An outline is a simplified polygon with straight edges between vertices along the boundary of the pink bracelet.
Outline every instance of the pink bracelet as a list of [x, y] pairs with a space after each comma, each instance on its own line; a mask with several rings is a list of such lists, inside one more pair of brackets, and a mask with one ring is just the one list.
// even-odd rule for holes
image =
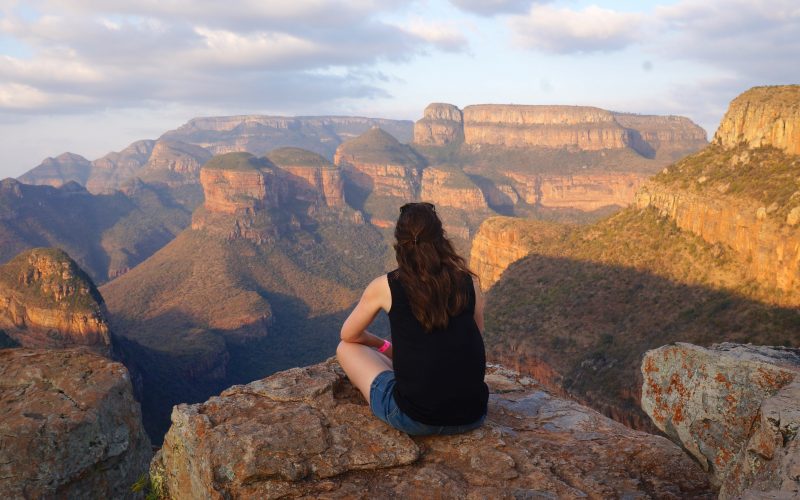
[[378, 352], [382, 353], [386, 351], [392, 344], [388, 340], [384, 340], [384, 342], [382, 346], [378, 349]]

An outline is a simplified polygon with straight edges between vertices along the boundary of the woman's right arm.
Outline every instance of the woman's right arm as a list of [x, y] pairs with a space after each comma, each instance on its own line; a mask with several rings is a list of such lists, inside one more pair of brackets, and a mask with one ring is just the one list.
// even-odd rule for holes
[[481, 334], [483, 334], [484, 328], [484, 307], [485, 303], [483, 295], [478, 278], [474, 277], [473, 280], [473, 284], [475, 292], [475, 301], [474, 318], [477, 325], [479, 329]]

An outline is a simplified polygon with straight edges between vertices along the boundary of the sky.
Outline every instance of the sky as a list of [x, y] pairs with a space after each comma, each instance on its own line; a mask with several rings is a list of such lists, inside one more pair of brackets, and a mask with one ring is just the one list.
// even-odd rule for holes
[[447, 102], [460, 106], [490, 103], [591, 105], [616, 111], [687, 116], [713, 134], [731, 99], [752, 86], [800, 83], [800, 3], [796, 0], [628, 0], [588, 2], [577, 0], [143, 0], [0, 0], [0, 178], [20, 175], [46, 158], [68, 151], [94, 159], [141, 139], [153, 139], [195, 117], [241, 114], [304, 115], [350, 115], [417, 120], [429, 102]]

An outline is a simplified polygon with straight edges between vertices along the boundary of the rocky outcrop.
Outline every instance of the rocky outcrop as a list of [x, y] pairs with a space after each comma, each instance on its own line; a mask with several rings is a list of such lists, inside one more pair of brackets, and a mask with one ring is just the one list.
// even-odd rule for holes
[[156, 142], [152, 140], [141, 140], [133, 143], [121, 151], [109, 153], [103, 157], [92, 162], [92, 172], [86, 183], [86, 188], [93, 193], [108, 193], [116, 189], [126, 181], [135, 177], [145, 165], [149, 159]]
[[156, 182], [163, 182], [171, 186], [176, 186], [184, 184], [193, 184], [198, 182], [201, 167], [213, 156], [210, 152], [198, 146], [177, 141], [158, 140], [155, 144], [150, 155], [139, 176], [147, 181]]
[[298, 147], [318, 153], [330, 159], [340, 144], [365, 132], [374, 127], [380, 127], [404, 142], [411, 140], [413, 123], [409, 121], [345, 116], [291, 117], [256, 115], [205, 117], [193, 119], [176, 129], [165, 133], [160, 139], [176, 140], [200, 146], [215, 154], [245, 151], [255, 155], [261, 155], [280, 147]]
[[800, 349], [769, 347], [724, 343], [705, 348], [682, 342], [646, 352], [642, 366], [642, 406], [657, 426], [694, 456], [721, 486], [720, 498], [795, 498], [800, 495], [800, 443], [796, 439], [800, 418]]
[[111, 354], [111, 339], [103, 300], [91, 280], [66, 253], [57, 249], [36, 248], [22, 253], [0, 268], [0, 329], [25, 347], [58, 348], [77, 346], [86, 346], [99, 353], [107, 356]]
[[733, 148], [743, 143], [752, 148], [771, 146], [781, 150], [788, 154], [800, 154], [800, 85], [756, 87], [745, 92], [732, 101], [715, 135], [713, 142], [728, 148]]
[[464, 139], [464, 133], [463, 116], [461, 110], [454, 105], [441, 103], [432, 103], [425, 108], [423, 118], [414, 123], [414, 143], [420, 145], [444, 146], [453, 143], [461, 143]]
[[688, 118], [680, 116], [671, 116], [643, 115], [627, 113], [614, 113], [615, 120], [621, 125], [629, 130], [631, 147], [642, 155], [650, 157], [657, 153], [676, 153], [681, 156], [700, 149], [708, 143], [706, 131]]
[[478, 275], [482, 290], [487, 290], [500, 279], [502, 274], [510, 264], [524, 257], [534, 251], [541, 242], [555, 240], [567, 233], [569, 227], [564, 225], [535, 220], [510, 217], [493, 217], [483, 221], [473, 239], [470, 254], [470, 268]]
[[84, 185], [88, 179], [91, 171], [92, 165], [87, 159], [79, 155], [67, 152], [60, 155], [54, 158], [47, 158], [39, 165], [18, 178], [24, 184], [49, 185], [55, 187], [59, 187], [71, 181]]
[[286, 173], [286, 177], [290, 185], [290, 189], [295, 192], [295, 198], [331, 208], [340, 208], [345, 206], [343, 190], [343, 180], [340, 168], [336, 166], [320, 155], [303, 149], [287, 147], [288, 148], [280, 148], [269, 153], [267, 157], [282, 171]]
[[229, 214], [244, 213], [249, 213], [269, 207], [275, 207], [279, 205], [281, 197], [278, 184], [275, 180], [274, 164], [265, 159], [260, 159], [246, 153], [232, 153], [218, 156], [201, 170], [200, 179], [204, 190], [205, 200], [204, 206], [209, 211]]
[[[768, 287], [776, 288], [791, 295], [795, 294], [800, 284], [800, 228], [787, 226], [766, 216], [766, 209], [746, 200], [706, 192], [696, 193], [676, 187], [653, 182], [644, 186], [636, 196], [636, 205], [640, 208], [652, 207], [665, 217], [669, 217], [681, 229], [692, 232], [712, 244], [723, 244], [732, 249], [740, 262], [756, 280]], [[787, 295], [787, 300], [798, 300], [791, 297]]]
[[438, 206], [444, 206], [473, 211], [487, 209], [488, 205], [480, 188], [476, 185], [460, 170], [443, 166], [427, 167], [423, 172], [421, 184], [420, 198], [433, 203]]
[[413, 150], [379, 128], [373, 128], [356, 138], [343, 143], [336, 151], [333, 162], [342, 168], [351, 183], [361, 189], [377, 196], [387, 196], [409, 200], [415, 199], [418, 194], [421, 180], [423, 161]]
[[0, 349], [0, 477], [0, 498], [134, 498], [131, 487], [147, 469], [152, 453], [149, 440], [143, 430], [139, 405], [134, 399], [128, 371], [123, 365], [94, 354], [74, 349], [56, 351], [50, 350]]
[[701, 469], [664, 438], [630, 430], [581, 405], [552, 396], [539, 388], [534, 380], [492, 365], [485, 377], [491, 389], [488, 420], [482, 427], [464, 435], [412, 437], [395, 430], [372, 415], [362, 396], [349, 382], [338, 364], [332, 359], [318, 365], [288, 370], [244, 386], [235, 386], [201, 404], [175, 406], [172, 416], [173, 424], [151, 466], [151, 480], [168, 498], [279, 498], [314, 497], [337, 498], [413, 497], [460, 498], [542, 498], [639, 496], [713, 498], [713, 494]]

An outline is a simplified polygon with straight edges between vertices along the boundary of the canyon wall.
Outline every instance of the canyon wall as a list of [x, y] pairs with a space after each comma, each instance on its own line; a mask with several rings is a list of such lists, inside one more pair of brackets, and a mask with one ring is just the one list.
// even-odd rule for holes
[[704, 473], [677, 447], [664, 438], [628, 429], [592, 410], [542, 390], [535, 380], [495, 365], [488, 366], [486, 380], [490, 388], [488, 418], [481, 428], [460, 435], [411, 436], [396, 430], [372, 415], [363, 397], [350, 382], [334, 358], [316, 365], [291, 369], [242, 386], [235, 386], [201, 404], [176, 406], [163, 446], [151, 464], [151, 478], [159, 493], [168, 498], [273, 498], [288, 497], [363, 498], [498, 498], [527, 497], [566, 498], [609, 498], [621, 496], [684, 497], [706, 498], [714, 494]]
[[552, 174], [533, 174], [516, 170], [507, 170], [504, 175], [511, 181], [517, 195], [528, 204], [551, 208], [571, 208], [587, 212], [610, 206], [625, 207], [633, 201], [639, 188], [648, 179], [648, 175], [633, 173], [595, 173], [562, 175]]
[[103, 300], [88, 276], [62, 250], [38, 248], [22, 253], [0, 268], [0, 328], [24, 347], [49, 348], [61, 348], [75, 346], [84, 346], [108, 357], [112, 353], [111, 338]]
[[0, 349], [0, 405], [3, 415], [0, 421], [0, 498], [134, 498], [131, 488], [146, 471], [152, 452], [149, 440], [142, 427], [139, 403], [134, 400], [129, 373], [123, 365], [100, 356], [77, 349], [60, 350]]
[[738, 200], [731, 197], [715, 196], [711, 193], [694, 193], [671, 186], [652, 183], [643, 187], [636, 197], [636, 204], [639, 208], [652, 207], [675, 222], [681, 229], [692, 232], [710, 243], [721, 243], [734, 250], [739, 261], [759, 283], [790, 293], [795, 293], [800, 285], [800, 228], [792, 227], [766, 217], [766, 209], [746, 200]]
[[453, 143], [460, 143], [464, 141], [463, 120], [463, 112], [454, 105], [441, 103], [432, 103], [425, 108], [422, 119], [414, 123], [414, 136], [413, 140], [415, 144], [422, 145], [444, 146]]
[[479, 210], [489, 208], [483, 193], [462, 171], [431, 166], [426, 168], [423, 172], [421, 182], [420, 199], [431, 202], [438, 206], [444, 206], [468, 210]]
[[509, 265], [534, 251], [537, 245], [543, 242], [560, 238], [568, 232], [569, 226], [542, 221], [509, 217], [493, 217], [485, 220], [480, 226], [472, 241], [470, 267], [478, 276], [482, 288], [485, 292], [498, 280]]
[[713, 142], [728, 148], [735, 147], [743, 143], [753, 148], [769, 146], [779, 149], [788, 154], [800, 154], [800, 85], [785, 85], [787, 86], [755, 87], [745, 92], [732, 101], [714, 137]]
[[288, 148], [280, 148], [269, 153], [268, 157], [279, 169], [285, 173], [291, 189], [295, 194], [295, 198], [323, 205], [332, 208], [340, 208], [345, 206], [343, 190], [343, 179], [341, 169], [316, 153], [297, 148], [286, 147]]
[[706, 348], [684, 343], [677, 343], [646, 352], [642, 365], [642, 407], [649, 414], [656, 426], [695, 457], [721, 487], [720, 498], [796, 498], [800, 493], [800, 480], [797, 473], [800, 444], [796, 436], [800, 420], [800, 349], [722, 343]]

